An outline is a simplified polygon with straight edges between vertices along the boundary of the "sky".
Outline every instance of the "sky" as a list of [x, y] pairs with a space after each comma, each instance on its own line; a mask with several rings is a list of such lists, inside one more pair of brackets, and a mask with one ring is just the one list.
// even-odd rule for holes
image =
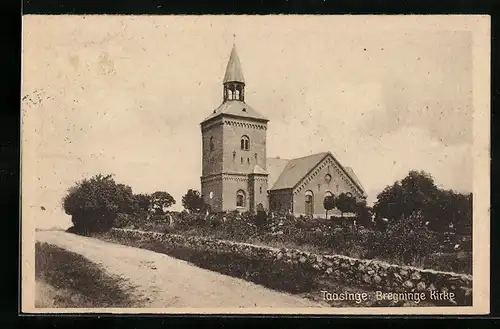
[[199, 124], [222, 102], [222, 80], [232, 46], [235, 41], [246, 83], [246, 103], [270, 120], [267, 133], [267, 152], [269, 157], [293, 158], [330, 150], [344, 166], [351, 166], [368, 193], [368, 203], [373, 203], [381, 189], [405, 177], [410, 170], [424, 170], [433, 176], [438, 186], [462, 192], [472, 192], [473, 35], [466, 27], [472, 21], [459, 18], [429, 21], [419, 17], [321, 16], [201, 16], [23, 16], [22, 103], [22, 153], [23, 207], [40, 210], [36, 218], [38, 227], [71, 226], [70, 218], [61, 209], [61, 199], [75, 182], [98, 173], [112, 173], [118, 182], [130, 185], [135, 193], [169, 192], [177, 201], [173, 209], [182, 209], [181, 200], [187, 189], [200, 189], [201, 161], [201, 133]]

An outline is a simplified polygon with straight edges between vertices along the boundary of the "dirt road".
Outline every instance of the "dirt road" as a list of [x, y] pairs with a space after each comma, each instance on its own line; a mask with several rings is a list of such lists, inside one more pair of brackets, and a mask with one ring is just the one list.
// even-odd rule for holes
[[80, 236], [60, 231], [40, 231], [36, 233], [37, 241], [49, 243], [79, 254], [93, 262], [102, 265], [109, 274], [119, 276], [127, 279], [123, 289], [131, 291], [137, 300], [142, 304], [137, 307], [161, 308], [204, 307], [208, 308], [275, 307], [281, 308], [296, 307], [325, 307], [325, 304], [318, 304], [311, 301], [280, 292], [270, 290], [264, 287], [242, 280], [199, 268], [186, 262], [156, 252], [105, 242], [97, 239]]

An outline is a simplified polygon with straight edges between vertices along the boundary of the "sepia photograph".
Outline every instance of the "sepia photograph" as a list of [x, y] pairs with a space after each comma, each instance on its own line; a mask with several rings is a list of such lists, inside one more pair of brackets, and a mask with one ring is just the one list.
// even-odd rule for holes
[[490, 21], [488, 16], [267, 15], [215, 16], [27, 15], [23, 17], [21, 121], [22, 252], [21, 295], [23, 313], [343, 314], [488, 314], [489, 308]]

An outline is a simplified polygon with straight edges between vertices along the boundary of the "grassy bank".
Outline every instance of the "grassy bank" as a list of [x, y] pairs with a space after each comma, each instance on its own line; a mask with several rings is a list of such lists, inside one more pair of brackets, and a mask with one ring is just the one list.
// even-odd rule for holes
[[49, 244], [37, 242], [35, 248], [35, 274], [36, 286], [35, 307], [47, 308], [78, 308], [131, 307], [134, 303], [127, 292], [122, 290], [120, 285], [122, 279], [107, 275], [98, 265], [91, 262], [79, 254], [73, 253]]

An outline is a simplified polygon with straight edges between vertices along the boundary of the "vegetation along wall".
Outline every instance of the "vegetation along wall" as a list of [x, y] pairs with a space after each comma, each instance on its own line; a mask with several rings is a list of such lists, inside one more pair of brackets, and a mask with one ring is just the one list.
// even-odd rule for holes
[[[233, 255], [240, 259], [248, 260], [254, 263], [271, 263], [273, 268], [286, 270], [278, 273], [284, 279], [290, 275], [286, 268], [294, 269], [310, 279], [315, 278], [346, 284], [355, 287], [367, 287], [371, 289], [393, 293], [423, 292], [427, 296], [441, 294], [453, 294], [453, 301], [446, 300], [444, 305], [472, 305], [472, 276], [468, 275], [424, 269], [406, 266], [400, 266], [373, 260], [357, 259], [339, 255], [323, 255], [284, 248], [280, 249], [195, 236], [186, 236], [125, 229], [112, 229], [108, 234], [113, 238], [125, 242], [140, 242], [135, 246], [155, 242], [171, 251], [180, 250], [188, 250], [188, 253], [216, 254], [219, 260], [225, 255]], [[238, 264], [230, 264], [230, 266], [238, 266]]]

